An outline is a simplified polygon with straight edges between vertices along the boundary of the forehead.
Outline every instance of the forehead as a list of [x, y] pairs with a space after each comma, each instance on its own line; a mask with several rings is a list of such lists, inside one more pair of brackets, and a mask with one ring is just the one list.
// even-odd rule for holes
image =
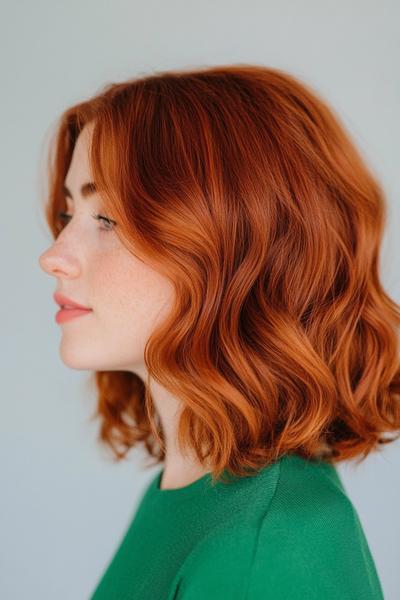
[[92, 127], [86, 124], [78, 136], [75, 144], [70, 164], [64, 181], [63, 190], [65, 197], [73, 199], [74, 193], [79, 191], [82, 197], [86, 198], [93, 194], [96, 190], [92, 179], [89, 160], [89, 155]]

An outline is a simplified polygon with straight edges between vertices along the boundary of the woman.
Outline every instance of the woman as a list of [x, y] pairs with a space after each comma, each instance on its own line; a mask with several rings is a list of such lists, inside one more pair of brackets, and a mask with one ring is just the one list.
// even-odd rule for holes
[[[61, 356], [68, 367], [93, 370], [98, 397], [99, 438], [120, 461], [131, 448], [144, 444], [148, 456], [163, 465], [142, 496], [135, 515], [92, 596], [92, 600], [305, 599], [383, 599], [379, 577], [359, 519], [336, 470], [335, 462], [363, 458], [400, 435], [399, 306], [386, 294], [379, 279], [378, 261], [386, 214], [384, 193], [332, 110], [312, 90], [292, 76], [276, 69], [250, 65], [232, 65], [185, 71], [162, 72], [107, 86], [93, 97], [66, 110], [61, 117], [49, 163], [49, 189], [45, 211], [55, 243], [39, 257], [42, 268], [57, 279], [56, 303], [68, 306], [56, 315], [62, 331]], [[393, 439], [380, 436], [386, 430], [398, 433]], [[74, 301], [85, 309], [69, 308]]]

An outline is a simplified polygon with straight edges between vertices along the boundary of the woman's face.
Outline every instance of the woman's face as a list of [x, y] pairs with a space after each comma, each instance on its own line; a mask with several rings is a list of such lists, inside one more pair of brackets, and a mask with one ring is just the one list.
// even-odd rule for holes
[[119, 239], [114, 230], [106, 230], [107, 223], [93, 218], [93, 214], [109, 216], [103, 212], [100, 194], [95, 192], [83, 198], [80, 186], [92, 181], [89, 165], [88, 152], [93, 125], [89, 124], [84, 127], [77, 140], [68, 172], [65, 179], [65, 184], [73, 198], [67, 198], [67, 213], [72, 217], [54, 242], [38, 259], [43, 270], [57, 279], [56, 291], [93, 311], [59, 324], [62, 336], [60, 352], [63, 362], [71, 368], [93, 370], [125, 370], [135, 372], [145, 378], [144, 347], [158, 320], [163, 318], [169, 311], [174, 299], [174, 290], [169, 280], [129, 252]]

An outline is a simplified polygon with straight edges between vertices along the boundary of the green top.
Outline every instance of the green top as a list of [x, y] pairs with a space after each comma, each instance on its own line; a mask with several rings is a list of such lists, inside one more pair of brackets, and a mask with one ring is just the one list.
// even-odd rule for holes
[[346, 493], [335, 466], [321, 461], [309, 461], [297, 455], [285, 455], [253, 476], [238, 478], [231, 476], [231, 483], [217, 482], [213, 488], [210, 472], [183, 488], [162, 490], [159, 486], [164, 470], [159, 471], [143, 494], [135, 515], [90, 600], [383, 600], [383, 593], [372, 556], [356, 510]]

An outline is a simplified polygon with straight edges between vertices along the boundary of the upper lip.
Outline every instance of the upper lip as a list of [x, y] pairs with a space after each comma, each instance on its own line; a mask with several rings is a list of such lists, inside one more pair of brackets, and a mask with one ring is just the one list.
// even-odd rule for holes
[[58, 292], [56, 292], [53, 296], [55, 302], [61, 306], [66, 306], [70, 307], [83, 309], [88, 310], [92, 310], [91, 308], [84, 306], [65, 296]]

